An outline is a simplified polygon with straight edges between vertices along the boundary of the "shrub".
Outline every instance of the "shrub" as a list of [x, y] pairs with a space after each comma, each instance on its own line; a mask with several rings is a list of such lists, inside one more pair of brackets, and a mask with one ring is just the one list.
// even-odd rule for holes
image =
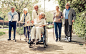
[[75, 22], [73, 26], [74, 30], [77, 35], [81, 37], [85, 37], [86, 35], [86, 12], [81, 12], [83, 13], [77, 14]]
[[0, 32], [0, 36], [6, 33], [4, 32]]
[[17, 32], [19, 35], [23, 35], [24, 34], [24, 30], [23, 27], [19, 28], [19, 26], [16, 30], [17, 30]]
[[53, 25], [47, 25], [48, 30], [49, 29], [53, 28]]

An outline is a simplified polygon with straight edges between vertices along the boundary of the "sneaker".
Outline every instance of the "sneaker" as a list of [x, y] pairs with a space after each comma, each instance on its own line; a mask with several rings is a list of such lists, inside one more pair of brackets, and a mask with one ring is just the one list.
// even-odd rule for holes
[[40, 43], [38, 42], [36, 42], [36, 45]]
[[59, 41], [61, 41], [61, 37], [60, 36]]
[[14, 38], [13, 40], [15, 40]]
[[58, 38], [56, 38], [56, 43], [58, 40]]
[[8, 41], [10, 40], [12, 39], [8, 39]]

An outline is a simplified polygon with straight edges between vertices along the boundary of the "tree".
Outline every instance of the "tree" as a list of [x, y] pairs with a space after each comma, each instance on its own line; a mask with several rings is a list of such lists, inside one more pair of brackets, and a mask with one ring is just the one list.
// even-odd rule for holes
[[60, 11], [63, 11], [65, 8], [65, 0], [55, 0], [58, 1], [60, 9]]
[[[22, 12], [23, 14], [23, 8], [28, 8], [28, 12], [31, 14], [32, 14], [33, 6], [34, 4], [38, 2], [38, 0], [35, 0], [32, 4], [32, 1], [30, 0], [5, 0], [3, 1], [2, 2], [2, 8], [0, 8], [4, 11], [1, 12], [5, 14], [4, 17], [5, 16], [6, 16], [8, 12], [9, 10], [10, 12], [10, 7], [13, 6], [14, 6], [19, 16], [19, 20], [20, 20], [20, 16]], [[6, 5], [8, 7], [5, 8], [5, 7]], [[7, 9], [5, 10], [3, 9]], [[6, 12], [7, 13], [5, 13], [5, 12]], [[4, 14], [2, 14], [2, 15], [3, 15]], [[4, 6], [4, 5], [5, 5], [5, 6]]]

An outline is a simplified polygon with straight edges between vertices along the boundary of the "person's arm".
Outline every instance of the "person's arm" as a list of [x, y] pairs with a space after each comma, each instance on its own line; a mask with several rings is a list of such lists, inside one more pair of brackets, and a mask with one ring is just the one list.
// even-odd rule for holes
[[32, 11], [32, 20], [34, 20], [35, 16], [34, 11]]
[[73, 11], [73, 20], [74, 22], [76, 18], [76, 14], [74, 10]]
[[14, 19], [18, 22], [19, 17], [17, 12], [16, 17], [16, 19]]
[[28, 12], [28, 18], [27, 23], [30, 23], [31, 17], [30, 19], [30, 14]]
[[60, 18], [62, 21], [63, 17], [63, 13], [61, 11], [61, 18]]

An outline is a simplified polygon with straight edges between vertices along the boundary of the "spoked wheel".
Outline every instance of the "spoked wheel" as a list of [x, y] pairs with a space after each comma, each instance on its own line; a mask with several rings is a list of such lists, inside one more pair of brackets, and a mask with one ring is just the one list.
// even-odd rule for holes
[[31, 44], [29, 44], [29, 48], [31, 48]]

